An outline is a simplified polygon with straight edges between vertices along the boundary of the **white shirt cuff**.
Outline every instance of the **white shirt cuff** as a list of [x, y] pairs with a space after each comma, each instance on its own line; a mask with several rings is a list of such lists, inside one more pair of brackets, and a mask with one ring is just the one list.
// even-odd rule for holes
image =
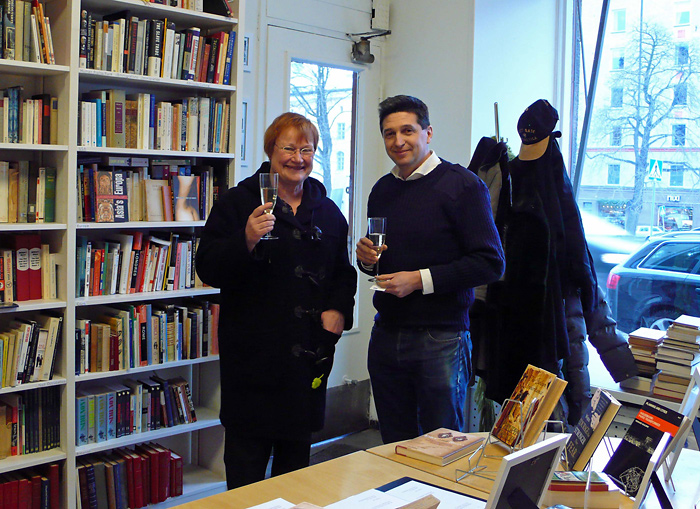
[[432, 277], [429, 269], [422, 269], [419, 271], [421, 277], [423, 289], [422, 292], [425, 295], [434, 293], [434, 289]]
[[366, 270], [372, 270], [375, 266], [375, 264], [373, 264], [369, 265], [362, 262], [360, 262], [361, 266]]

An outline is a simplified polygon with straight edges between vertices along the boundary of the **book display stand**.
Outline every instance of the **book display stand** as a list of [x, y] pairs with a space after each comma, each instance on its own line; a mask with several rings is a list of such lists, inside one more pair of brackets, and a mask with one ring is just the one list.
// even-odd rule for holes
[[[523, 439], [527, 425], [537, 407], [537, 400], [533, 400], [528, 407], [526, 412], [523, 412], [523, 402], [518, 400], [507, 398], [501, 406], [501, 414], [506, 407], [508, 403], [519, 406], [520, 411], [519, 430], [512, 446], [495, 437], [495, 431], [499, 418], [497, 417], [488, 435], [484, 441], [469, 457], [469, 468], [465, 470], [457, 468], [455, 472], [455, 481], [459, 482], [466, 477], [472, 475], [493, 481], [498, 473], [496, 470], [489, 470], [485, 464], [484, 459], [502, 459], [503, 455], [486, 454], [487, 447], [492, 444], [499, 444], [506, 449], [508, 455], [524, 449], [523, 444]], [[545, 440], [548, 424], [559, 425], [563, 431], [565, 429], [563, 421], [547, 420], [543, 423], [543, 430]], [[475, 456], [476, 458], [473, 467], [472, 464]], [[524, 414], [525, 418], [521, 418]]]
[[665, 482], [672, 481], [671, 477], [679, 456], [682, 451], [689, 433], [692, 427], [690, 424], [695, 420], [700, 408], [700, 367], [696, 367], [691, 376], [691, 380], [680, 407], [679, 411], [683, 414], [690, 420], [684, 428], [680, 430], [662, 457], [660, 462], [663, 467]]

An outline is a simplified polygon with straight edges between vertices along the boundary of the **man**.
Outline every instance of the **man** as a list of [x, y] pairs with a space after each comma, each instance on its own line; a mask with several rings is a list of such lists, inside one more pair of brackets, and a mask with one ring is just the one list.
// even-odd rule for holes
[[[470, 373], [470, 341], [468, 312], [473, 299], [473, 287], [497, 280], [504, 271], [504, 257], [498, 234], [492, 218], [488, 190], [478, 177], [461, 166], [440, 159], [429, 147], [433, 134], [427, 106], [417, 98], [401, 95], [386, 99], [379, 106], [380, 127], [387, 153], [396, 166], [375, 184], [368, 201], [367, 217], [386, 217], [386, 243], [381, 248], [380, 274], [373, 302], [377, 310], [368, 353], [368, 365], [382, 437], [385, 443], [408, 439], [441, 427], [462, 431], [464, 423], [464, 408]], [[369, 238], [362, 238], [357, 244], [357, 256], [362, 271], [373, 276], [378, 254]]]

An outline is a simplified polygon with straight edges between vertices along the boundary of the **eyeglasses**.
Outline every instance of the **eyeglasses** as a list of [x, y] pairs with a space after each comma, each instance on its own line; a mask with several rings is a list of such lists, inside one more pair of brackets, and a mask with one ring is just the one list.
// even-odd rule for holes
[[295, 155], [298, 152], [302, 158], [309, 158], [314, 156], [315, 150], [312, 148], [307, 147], [298, 149], [290, 146], [286, 146], [282, 147], [278, 145], [275, 145], [287, 155], [291, 157]]

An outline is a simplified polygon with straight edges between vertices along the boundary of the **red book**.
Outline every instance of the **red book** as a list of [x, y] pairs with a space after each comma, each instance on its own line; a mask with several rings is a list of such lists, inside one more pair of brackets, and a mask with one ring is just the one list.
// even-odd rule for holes
[[[18, 234], [13, 237], [16, 263], [15, 297], [17, 301], [24, 301], [32, 299], [41, 299], [41, 240], [39, 234]], [[31, 288], [32, 284], [36, 285], [34, 289]]]
[[41, 509], [41, 485], [42, 479], [40, 475], [35, 475], [30, 478], [31, 492], [31, 509]]
[[109, 327], [110, 333], [110, 350], [109, 367], [109, 371], [117, 371], [119, 368], [119, 340], [118, 336], [117, 331]]
[[142, 483], [142, 494], [143, 498], [142, 502], [144, 506], [151, 502], [151, 493], [150, 486], [151, 488], [150, 467], [150, 457], [145, 452], [141, 451], [137, 448], [135, 452], [141, 459], [140, 463], [141, 465], [142, 477], [141, 475]]
[[134, 505], [135, 509], [141, 508], [145, 505], [144, 498], [144, 490], [143, 486], [144, 482], [143, 475], [143, 465], [144, 461], [143, 457], [138, 454], [131, 452], [130, 454], [133, 460], [134, 492]]
[[18, 507], [25, 509], [31, 509], [32, 505], [32, 490], [30, 480], [23, 477], [19, 479], [18, 490]]
[[174, 452], [170, 451], [171, 460], [170, 461], [171, 483], [171, 496], [179, 496], [183, 494], [183, 466], [182, 457]]
[[149, 491], [150, 495], [149, 504], [157, 503], [161, 501], [159, 497], [160, 493], [160, 478], [159, 474], [160, 470], [159, 453], [147, 444], [141, 444], [136, 447], [140, 452], [148, 457], [150, 481]]
[[8, 481], [4, 483], [4, 505], [5, 509], [19, 509], [19, 478], [15, 477], [11, 477]]
[[211, 318], [210, 343], [210, 351], [212, 355], [218, 355], [219, 353], [218, 328], [220, 307], [219, 303], [211, 303], [210, 306]]
[[158, 454], [159, 474], [159, 502], [163, 502], [170, 497], [170, 481], [171, 477], [170, 472], [170, 461], [171, 457], [170, 450], [163, 447], [157, 444], [153, 444], [152, 448], [156, 450]]
[[[81, 508], [89, 508], [88, 482], [87, 479], [87, 466], [80, 464], [77, 466], [79, 483], [81, 502]], [[51, 497], [53, 500], [53, 485], [51, 491]]]
[[46, 476], [48, 478], [50, 485], [50, 509], [60, 509], [60, 497], [59, 474], [59, 464], [52, 464], [47, 467]]
[[137, 279], [136, 286], [136, 292], [144, 292], [144, 282], [147, 265], [150, 249], [150, 239], [147, 237], [143, 239], [142, 246], [140, 254]]
[[138, 272], [140, 261], [140, 256], [143, 240], [143, 232], [133, 232], [132, 257], [131, 264], [131, 279], [129, 285], [128, 293], [136, 293], [138, 277]]

